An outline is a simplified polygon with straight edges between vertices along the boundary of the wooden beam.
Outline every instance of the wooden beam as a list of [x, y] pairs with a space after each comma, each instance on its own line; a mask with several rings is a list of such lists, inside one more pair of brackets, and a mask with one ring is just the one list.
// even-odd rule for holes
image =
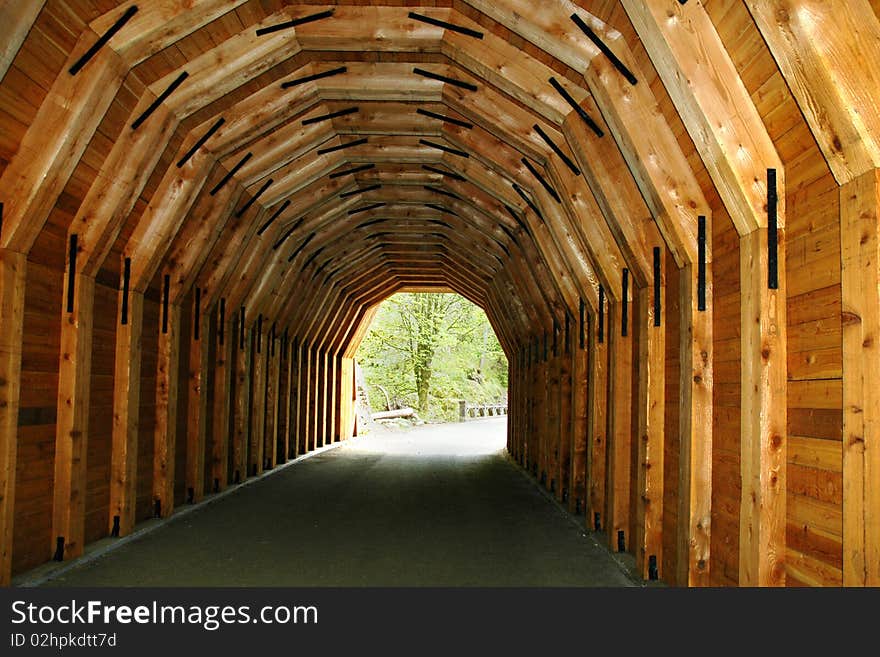
[[658, 249], [659, 253], [656, 274], [659, 279], [657, 285], [639, 289], [636, 307], [635, 328], [639, 333], [638, 376], [638, 470], [635, 474], [637, 490], [635, 551], [637, 567], [644, 580], [662, 577], [663, 550], [662, 529], [663, 517], [665, 416], [665, 319], [662, 308], [658, 315], [655, 306], [655, 293], [665, 300], [665, 272], [663, 251]]
[[234, 362], [236, 343], [231, 314], [223, 302], [223, 313], [219, 312], [220, 304], [218, 304], [217, 327], [214, 350], [215, 355], [214, 368], [214, 404], [213, 413], [214, 417], [211, 462], [211, 474], [220, 492], [228, 486], [229, 458], [229, 443], [234, 431], [231, 423]]
[[278, 340], [271, 331], [267, 334], [266, 347], [267, 373], [266, 396], [266, 413], [264, 443], [264, 461], [267, 468], [274, 468], [277, 464], [278, 424], [280, 369], [280, 358]]
[[25, 255], [0, 248], [0, 586], [9, 586], [11, 578], [16, 469], [17, 465], [18, 419], [20, 396], [22, 344], [24, 314], [27, 259]]
[[609, 389], [608, 317], [603, 310], [605, 327], [601, 342], [599, 338], [598, 319], [595, 315], [591, 316], [588, 349], [589, 353], [588, 388], [590, 392], [588, 403], [587, 483], [588, 490], [586, 526], [591, 529], [599, 528], [607, 531], [607, 471], [609, 423], [608, 413]]
[[838, 183], [844, 184], [880, 166], [880, 111], [874, 102], [880, 92], [880, 74], [872, 64], [880, 58], [880, 23], [868, 0], [748, 0], [746, 4]]
[[[85, 507], [87, 487], [87, 469], [89, 404], [91, 384], [92, 336], [94, 293], [94, 280], [87, 276], [75, 275], [73, 279], [66, 277], [62, 315], [61, 350], [59, 365], [53, 496], [53, 510], [52, 547], [58, 560], [78, 557], [83, 553], [85, 528]], [[73, 308], [68, 307], [67, 302], [70, 292], [74, 295]], [[75, 290], [68, 290], [72, 284]]]
[[628, 299], [627, 335], [622, 335], [623, 315], [623, 302], [609, 303], [608, 312], [610, 321], [605, 339], [609, 341], [609, 373], [607, 429], [606, 514], [606, 529], [610, 548], [618, 551], [621, 543], [626, 551], [633, 550], [633, 537], [629, 535], [631, 510], [630, 505], [631, 467], [632, 417], [632, 396], [633, 355], [632, 302]]
[[156, 421], [154, 437], [153, 476], [153, 498], [156, 515], [167, 518], [172, 514], [175, 506], [175, 470], [179, 404], [179, 369], [180, 361], [182, 310], [178, 304], [168, 304], [167, 317], [162, 316], [165, 312], [164, 307], [160, 311], [157, 362], [156, 387]]
[[141, 392], [141, 360], [144, 295], [131, 289], [125, 299], [126, 290], [120, 290], [119, 295], [120, 318], [125, 312], [125, 323], [120, 322], [117, 328], [116, 341], [113, 404], [114, 409], [112, 434], [109, 531], [112, 535], [125, 536], [131, 532], [135, 523], [137, 485], [136, 487], [140, 396]]
[[876, 382], [880, 328], [880, 191], [880, 171], [875, 170], [858, 177], [840, 189], [841, 226], [843, 349], [843, 574], [845, 586], [880, 586], [880, 387]]
[[744, 234], [766, 225], [766, 188], [764, 172], [770, 167], [783, 173], [782, 163], [764, 124], [734, 64], [704, 7], [696, 2], [682, 4], [673, 0], [621, 1], [695, 145], [739, 233]]
[[706, 246], [706, 310], [699, 310], [698, 265], [688, 265], [679, 270], [680, 320], [680, 339], [679, 424], [680, 446], [678, 496], [678, 523], [676, 553], [676, 581], [692, 586], [709, 586], [710, 562], [710, 542], [712, 487], [713, 401], [712, 389], [713, 375], [712, 314], [711, 310], [712, 286], [711, 250]]
[[233, 483], [238, 483], [245, 480], [249, 476], [248, 465], [248, 448], [250, 437], [251, 409], [251, 392], [252, 388], [251, 379], [252, 356], [250, 330], [242, 327], [242, 323], [246, 323], [246, 317], [239, 311], [237, 319], [238, 334], [234, 337], [235, 341], [235, 384], [234, 417], [233, 452]]
[[186, 483], [187, 495], [195, 504], [203, 500], [205, 489], [205, 464], [208, 420], [207, 416], [208, 406], [207, 402], [209, 381], [208, 373], [211, 338], [210, 333], [210, 313], [205, 311], [199, 294], [194, 294], [193, 299], [192, 329], [189, 350], [188, 375], [187, 433], [186, 440]]
[[[0, 176], [0, 187], [3, 191], [5, 207], [0, 247], [27, 254], [40, 233], [52, 209], [87, 147], [122, 83], [125, 72], [124, 63], [112, 51], [102, 50], [78, 76], [71, 76], [66, 71], [59, 75], [24, 136], [16, 154]], [[84, 52], [97, 36], [86, 31], [80, 38], [68, 62], [72, 64], [76, 56]]]
[[785, 269], [784, 240], [779, 239], [779, 289], [768, 289], [768, 230], [759, 229], [740, 238], [742, 344], [741, 377], [741, 466], [742, 486], [739, 551], [740, 557], [739, 581], [741, 586], [785, 586], [786, 471], [786, 386], [787, 382]]
[[248, 457], [249, 476], [255, 476], [261, 474], [264, 468], [264, 441], [266, 422], [266, 416], [267, 344], [267, 338], [264, 322], [259, 321], [254, 323], [254, 327], [251, 332], [252, 372], [251, 420], [249, 458]]

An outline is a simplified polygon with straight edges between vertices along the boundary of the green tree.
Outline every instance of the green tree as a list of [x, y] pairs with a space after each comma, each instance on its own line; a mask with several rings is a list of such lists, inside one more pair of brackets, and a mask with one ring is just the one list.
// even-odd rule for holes
[[373, 401], [398, 400], [416, 406], [423, 417], [452, 419], [460, 397], [478, 403], [498, 400], [506, 395], [507, 377], [507, 360], [483, 311], [459, 295], [440, 293], [397, 294], [381, 305], [358, 354]]

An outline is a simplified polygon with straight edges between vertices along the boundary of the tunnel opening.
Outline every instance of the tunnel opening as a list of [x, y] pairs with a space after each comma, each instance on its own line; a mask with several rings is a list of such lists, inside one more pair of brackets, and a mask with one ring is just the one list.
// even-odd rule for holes
[[395, 419], [432, 422], [457, 422], [475, 418], [506, 415], [507, 403], [508, 360], [484, 311], [458, 293], [442, 292], [402, 292], [391, 296], [378, 306], [356, 355], [356, 360], [363, 373], [364, 401], [371, 416], [381, 421]]

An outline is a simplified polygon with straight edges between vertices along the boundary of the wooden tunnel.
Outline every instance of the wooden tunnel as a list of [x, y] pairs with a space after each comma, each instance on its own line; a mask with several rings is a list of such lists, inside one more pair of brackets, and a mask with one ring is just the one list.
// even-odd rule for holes
[[454, 290], [485, 309], [510, 361], [509, 453], [610, 545], [633, 554], [641, 574], [678, 585], [880, 585], [880, 110], [880, 4], [874, 0], [475, 0], [290, 2], [268, 0], [10, 0], [0, 3], [0, 209], [0, 582], [51, 560], [77, 558], [86, 545], [203, 498], [354, 432], [354, 355], [379, 302], [398, 291]]

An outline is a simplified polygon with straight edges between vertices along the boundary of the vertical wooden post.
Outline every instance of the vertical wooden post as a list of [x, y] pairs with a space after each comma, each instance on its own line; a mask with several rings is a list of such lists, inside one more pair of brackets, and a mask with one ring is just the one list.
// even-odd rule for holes
[[301, 455], [308, 453], [311, 449], [309, 438], [309, 408], [311, 399], [311, 388], [310, 384], [311, 374], [311, 350], [307, 340], [303, 340], [301, 348], [300, 372], [298, 414], [299, 437], [298, 438], [299, 450], [298, 454]]
[[264, 443], [266, 412], [266, 390], [267, 374], [266, 370], [268, 350], [267, 339], [262, 326], [261, 316], [251, 333], [252, 338], [253, 368], [253, 385], [251, 401], [251, 424], [249, 466], [249, 474], [255, 476], [263, 473], [264, 459]]
[[341, 432], [338, 425], [339, 389], [339, 372], [340, 366], [338, 357], [334, 354], [328, 352], [328, 369], [329, 375], [328, 384], [329, 388], [328, 397], [328, 438], [330, 442], [335, 443], [341, 440]]
[[[94, 290], [94, 279], [77, 273], [72, 280], [66, 275], [61, 328], [61, 352], [59, 366], [53, 496], [53, 513], [52, 548], [57, 551], [59, 539], [63, 539], [63, 551], [55, 557], [67, 559], [78, 557], [83, 553], [85, 524], [85, 506], [87, 479], [88, 421], [91, 378]], [[67, 303], [68, 297], [74, 300], [71, 308]]]
[[315, 423], [314, 430], [315, 448], [322, 447], [326, 444], [325, 420], [326, 392], [327, 373], [326, 370], [326, 357], [324, 351], [319, 349], [315, 355], [316, 362], [315, 387]]
[[572, 471], [572, 458], [575, 450], [574, 445], [576, 437], [573, 431], [576, 424], [572, 394], [573, 386], [573, 356], [574, 350], [570, 342], [572, 336], [568, 317], [566, 317], [566, 328], [562, 335], [562, 343], [560, 347], [561, 378], [560, 421], [560, 432], [559, 479], [560, 501], [568, 507], [570, 511], [583, 511], [576, 509], [575, 499], [577, 495], [570, 484], [573, 480]]
[[194, 504], [200, 502], [204, 498], [205, 484], [204, 478], [207, 429], [207, 370], [209, 357], [210, 335], [210, 315], [200, 307], [201, 301], [198, 289], [194, 299], [192, 338], [189, 351], [189, 382], [187, 416], [186, 463], [186, 489]]
[[222, 490], [228, 485], [229, 453], [229, 444], [231, 428], [230, 421], [233, 363], [235, 343], [235, 337], [232, 333], [233, 324], [226, 319], [225, 302], [221, 302], [222, 311], [218, 310], [215, 350], [216, 357], [214, 379], [214, 415], [211, 466], [211, 476], [217, 483], [218, 490]]
[[880, 586], [880, 387], [876, 382], [880, 349], [880, 223], [880, 170], [872, 170], [844, 185], [840, 190], [842, 278], [843, 348], [843, 580], [845, 586]]
[[250, 373], [252, 362], [251, 352], [252, 336], [253, 331], [248, 331], [246, 327], [246, 318], [244, 312], [239, 311], [238, 316], [239, 334], [236, 338], [235, 353], [235, 403], [233, 445], [233, 480], [235, 484], [245, 480], [249, 475], [248, 465], [249, 461], [248, 448], [250, 437], [251, 409], [251, 384]]
[[[608, 415], [609, 387], [609, 363], [607, 327], [602, 329], [602, 341], [599, 340], [599, 321], [597, 316], [590, 316], [590, 323], [588, 351], [588, 435], [587, 452], [588, 464], [587, 479], [589, 492], [587, 526], [591, 528], [607, 529], [607, 453], [609, 421]], [[603, 313], [603, 322], [607, 316]]]
[[778, 289], [768, 288], [768, 230], [762, 227], [740, 238], [742, 346], [742, 370], [741, 409], [742, 415], [741, 454], [742, 491], [740, 517], [740, 586], [783, 586], [785, 582], [786, 473], [786, 389], [787, 375], [786, 342], [785, 255], [781, 229], [778, 242]]
[[124, 299], [126, 292], [124, 288], [120, 293], [119, 309], [122, 320], [117, 328], [113, 403], [114, 407], [111, 467], [109, 530], [111, 535], [125, 536], [131, 532], [135, 524], [136, 504], [136, 489], [139, 413], [141, 386], [141, 352], [144, 297], [142, 293], [132, 290], [128, 292], [128, 298]]
[[[158, 507], [157, 510], [162, 517], [170, 517], [175, 505], [174, 491], [175, 487], [175, 460], [177, 437], [178, 400], [182, 313], [181, 306], [168, 304], [166, 317], [160, 316], [158, 347], [156, 393], [156, 422], [154, 438], [153, 479], [153, 498]], [[160, 313], [165, 313], [164, 306]]]
[[[705, 291], [702, 299], [698, 289], [698, 264], [689, 264], [680, 270], [679, 294], [680, 298], [680, 402], [679, 423], [680, 445], [678, 499], [677, 581], [692, 586], [708, 586], [710, 571], [710, 544], [712, 481], [713, 382], [712, 331], [712, 299], [711, 268], [707, 263], [705, 269]], [[700, 309], [701, 301], [705, 302], [704, 309]]]
[[18, 428], [18, 412], [20, 400], [20, 383], [27, 259], [26, 255], [0, 248], [0, 586], [8, 586], [11, 579], [15, 487]]
[[318, 353], [317, 348], [313, 345], [309, 350], [308, 354], [309, 366], [309, 375], [308, 384], [309, 392], [307, 412], [308, 451], [312, 451], [319, 447], [318, 436], [318, 424], [317, 420], [318, 406], [318, 402], [317, 398], [319, 385], [318, 368]]
[[[659, 249], [655, 253], [655, 273], [657, 284], [639, 289], [638, 298], [637, 329], [640, 334], [638, 364], [639, 371], [638, 392], [638, 427], [637, 518], [635, 539], [637, 567], [644, 579], [662, 577], [662, 547], [664, 435], [665, 399], [665, 323], [662, 310], [657, 314], [655, 294], [664, 300], [665, 288], [664, 257]], [[651, 556], [656, 570], [651, 569]]]
[[588, 396], [593, 393], [589, 386], [588, 319], [583, 301], [581, 301], [579, 314], [575, 319], [571, 328], [570, 345], [571, 388], [570, 469], [569, 484], [570, 490], [569, 511], [588, 514], [589, 505], [588, 501], [589, 493], [587, 489], [588, 465], [588, 447], [590, 438], [588, 408]]
[[608, 303], [609, 326], [605, 338], [609, 343], [608, 429], [606, 487], [606, 527], [610, 547], [617, 551], [621, 544], [628, 550], [632, 542], [632, 537], [628, 536], [630, 525], [630, 498], [632, 422], [632, 331], [627, 318], [626, 336], [622, 334], [623, 318], [623, 302]]
[[289, 357], [290, 374], [289, 395], [288, 443], [288, 458], [296, 458], [299, 454], [299, 417], [298, 413], [299, 405], [299, 390], [300, 364], [301, 352], [298, 338], [294, 337], [291, 342]]
[[280, 355], [274, 330], [267, 335], [266, 354], [267, 368], [265, 438], [264, 445], [264, 460], [267, 468], [275, 468], [277, 461], [278, 401], [280, 370]]

